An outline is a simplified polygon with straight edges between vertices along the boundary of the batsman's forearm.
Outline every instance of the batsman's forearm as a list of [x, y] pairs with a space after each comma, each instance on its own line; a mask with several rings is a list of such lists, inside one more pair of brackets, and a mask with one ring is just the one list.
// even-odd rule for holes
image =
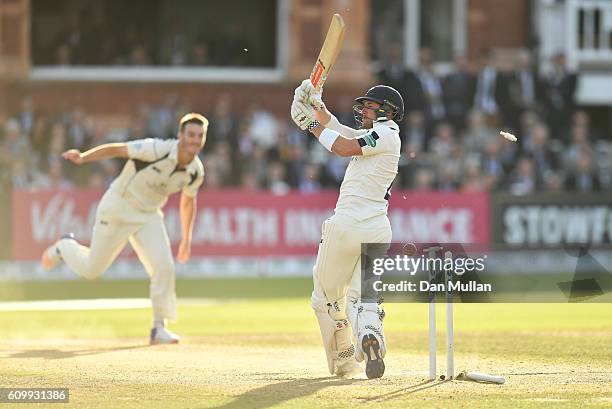
[[183, 194], [182, 193], [180, 201], [180, 211], [179, 209], [181, 223], [182, 233], [182, 241], [191, 241], [193, 229], [196, 213], [196, 197], [191, 198]]
[[337, 132], [349, 139], [357, 138], [368, 132], [362, 129], [354, 129], [350, 127], [340, 123], [334, 115], [330, 115], [330, 118], [328, 122], [324, 123], [325, 127]]
[[332, 116], [332, 114], [328, 111], [326, 107], [323, 110], [319, 111], [315, 111], [315, 119], [320, 123], [325, 126], [330, 120]]
[[[352, 138], [347, 138], [337, 132], [336, 133], [337, 136], [331, 146], [331, 150], [324, 141], [322, 143], [326, 148], [335, 154], [339, 156], [344, 157], [358, 155], [362, 154], [361, 148], [359, 144], [356, 139]], [[322, 125], [318, 125], [310, 131], [316, 139], [317, 138], [321, 143], [321, 135], [327, 129]]]
[[98, 161], [111, 158], [120, 157], [127, 157], [127, 149], [125, 143], [111, 143], [107, 144], [104, 144], [91, 149], [81, 154], [81, 157], [84, 163]]

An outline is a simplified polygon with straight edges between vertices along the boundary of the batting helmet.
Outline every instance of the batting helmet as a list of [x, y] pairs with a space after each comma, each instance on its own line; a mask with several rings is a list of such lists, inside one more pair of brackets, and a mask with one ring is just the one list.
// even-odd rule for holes
[[361, 105], [367, 101], [372, 101], [381, 104], [377, 111], [377, 116], [386, 118], [388, 113], [392, 114], [391, 118], [399, 122], [403, 119], [404, 111], [404, 104], [403, 99], [399, 92], [390, 86], [382, 85], [376, 85], [368, 90], [365, 95], [355, 99], [360, 105], [356, 105], [354, 110], [356, 121], [361, 125], [363, 117]]

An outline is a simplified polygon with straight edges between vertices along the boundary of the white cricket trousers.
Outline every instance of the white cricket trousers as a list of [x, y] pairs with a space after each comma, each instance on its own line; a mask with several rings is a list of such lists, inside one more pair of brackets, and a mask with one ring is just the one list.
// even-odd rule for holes
[[98, 205], [90, 248], [83, 246], [72, 240], [60, 240], [58, 245], [64, 262], [74, 272], [87, 279], [96, 279], [104, 273], [129, 241], [150, 277], [150, 295], [152, 302], [154, 320], [176, 320], [175, 267], [170, 245], [161, 210], [156, 212], [143, 212], [138, 210], [115, 192], [108, 190]]
[[386, 215], [382, 215], [363, 221], [358, 221], [346, 215], [336, 214], [323, 223], [322, 232], [322, 241], [319, 246], [317, 258], [313, 273], [314, 289], [312, 295], [312, 304], [315, 308], [343, 298], [348, 294], [350, 299], [359, 299], [361, 295], [361, 243], [390, 243], [392, 236], [390, 223]]

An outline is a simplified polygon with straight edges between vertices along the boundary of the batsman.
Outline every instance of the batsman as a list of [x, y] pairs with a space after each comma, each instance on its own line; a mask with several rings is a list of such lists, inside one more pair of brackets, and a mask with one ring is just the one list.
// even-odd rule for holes
[[392, 234], [387, 212], [391, 186], [397, 174], [401, 147], [398, 122], [402, 120], [405, 105], [399, 92], [389, 86], [379, 85], [370, 88], [364, 95], [357, 98], [353, 111], [359, 130], [343, 125], [328, 110], [322, 100], [322, 95], [307, 78], [296, 88], [291, 109], [292, 119], [300, 129], [309, 131], [330, 153], [351, 158], [340, 188], [340, 192], [333, 216], [323, 222], [321, 239], [313, 272], [314, 287], [311, 300], [322, 335], [330, 373], [342, 376], [361, 371], [360, 362], [365, 360], [367, 378], [381, 378], [385, 369], [384, 360], [386, 348], [382, 321], [385, 313], [375, 300], [361, 300], [361, 243], [391, 243]]
[[153, 310], [153, 327], [150, 333], [150, 344], [177, 344], [180, 338], [165, 327], [165, 320], [176, 320], [175, 268], [163, 215], [162, 208], [171, 194], [181, 191], [180, 206], [180, 215], [182, 234], [177, 256], [178, 261], [184, 263], [189, 259], [193, 226], [196, 214], [196, 194], [203, 181], [204, 169], [198, 155], [205, 143], [209, 121], [200, 114], [192, 113], [181, 117], [178, 127], [177, 138], [172, 140], [144, 139], [121, 143], [104, 144], [84, 152], [72, 148], [62, 154], [64, 158], [78, 165], [111, 158], [127, 158], [125, 167], [106, 192], [98, 205], [90, 248], [79, 244], [72, 235], [64, 236], [44, 252], [41, 260], [44, 268], [50, 270], [62, 261], [73, 271], [85, 279], [97, 279], [112, 263], [129, 241], [150, 277], [150, 294]]

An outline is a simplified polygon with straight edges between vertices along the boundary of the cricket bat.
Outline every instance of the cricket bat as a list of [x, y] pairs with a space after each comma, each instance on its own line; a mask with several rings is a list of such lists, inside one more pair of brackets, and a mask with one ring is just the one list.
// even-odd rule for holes
[[346, 28], [343, 18], [338, 14], [334, 14], [316, 63], [310, 76], [310, 80], [314, 88], [318, 91], [321, 89], [330, 71], [333, 66], [338, 55], [341, 49]]

